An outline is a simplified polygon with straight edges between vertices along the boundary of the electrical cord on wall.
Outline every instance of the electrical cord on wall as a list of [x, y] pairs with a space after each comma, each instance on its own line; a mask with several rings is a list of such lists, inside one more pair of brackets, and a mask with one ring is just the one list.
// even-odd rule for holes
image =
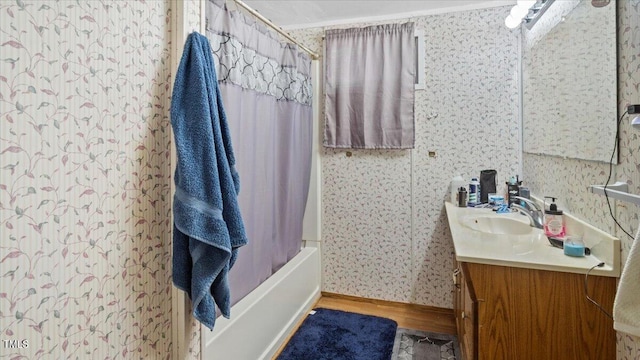
[[585, 275], [584, 286], [584, 292], [587, 299], [588, 300], [596, 306], [601, 311], [607, 316], [613, 320], [613, 316], [608, 312], [597, 302], [590, 297], [588, 291], [588, 277], [590, 272], [595, 268], [604, 266], [606, 264], [603, 262], [598, 263], [600, 264], [595, 265], [588, 270]]
[[616, 128], [616, 133], [614, 146], [612, 154], [610, 159], [609, 166], [609, 172], [608, 177], [606, 183], [604, 187], [604, 194], [606, 199], [610, 214], [617, 226], [626, 234], [633, 239], [633, 236], [625, 229], [622, 226], [618, 221], [613, 212], [607, 192], [607, 187], [609, 184], [612, 176], [613, 160], [615, 154], [618, 147], [619, 132], [621, 120], [628, 114], [628, 110], [624, 110], [626, 111], [622, 115], [618, 120]]

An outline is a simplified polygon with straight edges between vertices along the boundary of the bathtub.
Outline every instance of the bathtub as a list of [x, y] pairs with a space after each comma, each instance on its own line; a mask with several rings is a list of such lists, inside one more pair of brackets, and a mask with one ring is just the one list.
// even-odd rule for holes
[[320, 297], [320, 249], [308, 243], [297, 255], [253, 291], [233, 306], [231, 310], [231, 319], [219, 317], [212, 332], [203, 326], [201, 333], [201, 360], [220, 360], [225, 359], [244, 360], [270, 359], [284, 342], [298, 322], [305, 316], [307, 312]]

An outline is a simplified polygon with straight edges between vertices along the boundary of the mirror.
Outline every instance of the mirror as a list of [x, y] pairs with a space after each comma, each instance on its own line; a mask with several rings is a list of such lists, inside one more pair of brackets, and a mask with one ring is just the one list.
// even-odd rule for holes
[[522, 60], [523, 148], [526, 153], [542, 154], [581, 159], [609, 162], [614, 146], [617, 124], [616, 13], [614, 1], [592, 0], [564, 0], [553, 2], [531, 29], [522, 25]]

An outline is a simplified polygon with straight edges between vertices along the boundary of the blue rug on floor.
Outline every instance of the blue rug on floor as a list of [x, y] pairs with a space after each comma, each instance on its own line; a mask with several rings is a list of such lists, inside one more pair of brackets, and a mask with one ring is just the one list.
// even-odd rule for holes
[[278, 357], [277, 360], [387, 360], [391, 359], [397, 327], [397, 323], [390, 319], [335, 310], [319, 308], [315, 310], [315, 314], [309, 314]]

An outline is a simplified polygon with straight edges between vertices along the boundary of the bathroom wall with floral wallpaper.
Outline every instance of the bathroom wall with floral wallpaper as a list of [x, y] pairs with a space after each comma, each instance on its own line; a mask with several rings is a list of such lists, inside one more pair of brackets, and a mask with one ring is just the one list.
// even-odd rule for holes
[[[483, 169], [497, 169], [499, 185], [518, 171], [519, 161], [518, 79], [517, 74], [518, 34], [504, 26], [504, 20], [511, 8], [499, 7], [487, 9], [457, 12], [398, 20], [393, 22], [413, 21], [425, 34], [425, 61], [426, 89], [415, 92], [416, 147], [412, 150], [353, 150], [350, 157], [345, 150], [324, 149], [322, 155], [323, 177], [322, 190], [323, 214], [322, 233], [323, 291], [356, 296], [448, 308], [452, 308], [452, 242], [447, 224], [444, 202], [449, 196], [448, 185], [453, 176], [460, 175], [469, 180]], [[294, 36], [321, 55], [324, 27], [290, 31]], [[346, 28], [370, 25], [360, 23], [336, 26]]]
[[[530, 181], [530, 187], [534, 194], [559, 196], [566, 209], [577, 216], [618, 237], [621, 241], [623, 263], [626, 260], [633, 240], [616, 226], [610, 214], [606, 199], [602, 196], [590, 193], [587, 189], [589, 185], [606, 183], [609, 172], [609, 163], [562, 158], [551, 156], [529, 154], [525, 153], [523, 157], [524, 176]], [[640, 0], [616, 1], [618, 22], [618, 114], [622, 115], [628, 104], [640, 104]], [[640, 194], [640, 131], [630, 128], [630, 116], [624, 116], [620, 124], [619, 131], [619, 165], [613, 165], [612, 182], [625, 181], [629, 186], [629, 191], [634, 194]], [[633, 236], [637, 233], [640, 220], [640, 208], [635, 205], [612, 199], [612, 210], [622, 227]], [[640, 360], [640, 338], [618, 332], [617, 360]], [[609, 145], [613, 152], [614, 137], [600, 140]]]
[[[184, 344], [185, 349], [180, 349], [180, 353], [179, 356], [190, 359], [201, 359], [201, 324], [189, 315], [192, 311], [190, 306], [190, 302], [184, 293], [179, 292], [184, 300], [185, 300], [187, 316], [185, 327], [187, 334], [184, 335], [184, 340], [187, 344]], [[188, 0], [181, 2], [184, 7], [185, 18], [185, 22], [188, 29], [199, 29], [201, 24], [201, 0]]]
[[[27, 340], [28, 348], [0, 349], [0, 358], [115, 358], [168, 359], [172, 355], [170, 252], [170, 136], [168, 115], [171, 80], [170, 6], [168, 1], [74, 1], [0, 0], [0, 337], [4, 340]], [[342, 150], [323, 150], [323, 291], [451, 308], [450, 277], [452, 247], [443, 207], [450, 178], [457, 174], [469, 178], [488, 168], [498, 169], [499, 183], [518, 171], [517, 34], [502, 25], [509, 7], [410, 18], [426, 31], [425, 43], [427, 88], [416, 92], [416, 149], [409, 151], [353, 151], [351, 158]], [[606, 181], [608, 164], [524, 154], [524, 174], [535, 193], [562, 193], [569, 211], [622, 238], [624, 259], [632, 243], [610, 221], [605, 199], [585, 192], [586, 186]], [[619, 14], [619, 107], [639, 102], [640, 0], [617, 1]], [[640, 193], [640, 134], [622, 120], [619, 165], [614, 166], [615, 178], [627, 180], [633, 193]], [[640, 339], [618, 334], [618, 360], [639, 359]], [[622, 225], [634, 233], [638, 223], [638, 208], [616, 201], [614, 210]], [[291, 31], [306, 44], [321, 52], [323, 28]], [[187, 336], [188, 358], [200, 358], [200, 328], [194, 323]], [[199, 23], [198, 0], [186, 1], [188, 23]]]
[[170, 227], [170, 128], [168, 114], [170, 95], [170, 10], [168, 1], [72, 1], [0, 0], [0, 230], [0, 331], [2, 340], [18, 340], [21, 348], [0, 347], [0, 357], [10, 359], [170, 359], [172, 352], [171, 326]]

